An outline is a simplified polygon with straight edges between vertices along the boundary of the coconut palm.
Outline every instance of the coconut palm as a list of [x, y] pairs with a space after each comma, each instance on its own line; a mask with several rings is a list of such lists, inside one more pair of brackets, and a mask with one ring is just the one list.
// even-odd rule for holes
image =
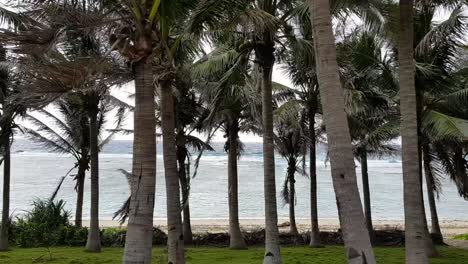
[[344, 108], [344, 99], [342, 91], [336, 54], [335, 40], [332, 29], [330, 7], [329, 0], [312, 0], [310, 8], [316, 58], [318, 79], [324, 119], [329, 147], [332, 176], [337, 202], [341, 227], [349, 261], [359, 263], [375, 263], [375, 258], [373, 253], [369, 236], [364, 223], [364, 217], [361, 204], [354, 167], [354, 160], [347, 118]]
[[341, 74], [345, 89], [346, 107], [355, 156], [361, 163], [361, 170], [363, 187], [364, 209], [367, 227], [372, 241], [374, 237], [372, 222], [368, 171], [367, 160], [369, 155], [380, 155], [391, 154], [396, 151], [389, 142], [399, 136], [399, 113], [396, 108], [397, 104], [394, 100], [398, 90], [394, 74], [394, 59], [386, 53], [382, 54], [383, 42], [376, 40], [375, 35], [365, 30], [357, 30], [344, 37], [343, 41], [338, 44], [338, 62], [341, 69]]
[[17, 92], [16, 85], [15, 74], [12, 70], [11, 65], [7, 61], [7, 54], [5, 49], [0, 44], [0, 102], [1, 106], [0, 125], [0, 144], [2, 156], [3, 168], [2, 216], [0, 230], [0, 251], [8, 250], [9, 244], [9, 236], [8, 238], [10, 221], [10, 188], [11, 166], [11, 152], [10, 150], [14, 131], [17, 126], [15, 122], [15, 117], [23, 113], [24, 109], [14, 101], [14, 97]]
[[311, 233], [310, 246], [315, 247], [319, 247], [321, 243], [318, 221], [317, 197], [316, 146], [318, 136], [316, 130], [316, 117], [321, 113], [318, 83], [316, 74], [315, 63], [315, 56], [313, 48], [311, 24], [307, 12], [304, 12], [297, 16], [297, 23], [300, 33], [298, 37], [302, 38], [303, 42], [298, 42], [292, 41], [287, 43], [292, 46], [284, 53], [284, 58], [282, 58], [286, 63], [283, 69], [291, 79], [296, 88], [295, 90], [280, 85], [273, 95], [276, 101], [283, 102], [279, 107], [278, 112], [286, 112], [290, 110], [294, 111], [295, 106], [302, 106], [301, 114], [305, 116], [305, 118], [300, 119], [304, 121], [303, 127], [307, 126], [308, 135], [305, 135], [309, 150], [310, 201], [311, 209]]
[[399, 58], [400, 92], [400, 103], [402, 119], [401, 127], [403, 171], [404, 193], [406, 257], [406, 263], [428, 263], [428, 258], [426, 252], [424, 241], [424, 225], [421, 217], [424, 212], [421, 202], [422, 191], [421, 178], [419, 174], [418, 127], [416, 90], [415, 85], [415, 66], [413, 60], [413, 55], [414, 51], [413, 46], [413, 8], [414, 2], [411, 0], [400, 0], [400, 23]]
[[[84, 186], [86, 172], [89, 168], [90, 164], [90, 137], [89, 118], [86, 106], [83, 101], [87, 99], [85, 96], [74, 93], [62, 97], [52, 104], [60, 112], [60, 117], [45, 109], [38, 109], [36, 115], [27, 114], [26, 119], [30, 121], [34, 128], [30, 127], [23, 127], [22, 130], [33, 140], [39, 143], [44, 147], [54, 152], [70, 154], [75, 160], [75, 164], [68, 173], [77, 168], [77, 173], [73, 176], [76, 182], [75, 189], [77, 193], [77, 200], [75, 218], [75, 225], [81, 228], [82, 222], [82, 213]], [[99, 105], [98, 126], [99, 150], [103, 148], [105, 144], [109, 143], [113, 136], [120, 131], [120, 127], [125, 116], [121, 114], [117, 116], [116, 125], [106, 137], [102, 137], [105, 131], [104, 126], [106, 121], [105, 118], [111, 110], [116, 108], [115, 102], [116, 98], [109, 95], [105, 99], [101, 100]], [[55, 129], [45, 121], [40, 120], [49, 120], [57, 128]], [[118, 112], [124, 112], [122, 104]]]
[[423, 158], [423, 165], [420, 166], [425, 168], [425, 174], [428, 193], [428, 197], [432, 224], [432, 232], [441, 242], [442, 236], [438, 222], [437, 211], [435, 207], [435, 196], [438, 190], [437, 185], [438, 179], [434, 178], [436, 169], [431, 171], [430, 164], [432, 159], [430, 153], [432, 148], [429, 144], [436, 144], [437, 138], [429, 135], [433, 129], [426, 129], [427, 126], [434, 128], [429, 120], [436, 119], [441, 117], [440, 113], [453, 117], [466, 118], [465, 116], [445, 110], [444, 107], [440, 108], [439, 100], [444, 105], [445, 98], [450, 94], [457, 93], [461, 87], [457, 84], [455, 76], [455, 71], [461, 68], [456, 59], [459, 55], [463, 44], [458, 39], [466, 29], [466, 18], [462, 12], [463, 4], [455, 1], [452, 7], [447, 7], [447, 11], [450, 11], [448, 18], [440, 22], [433, 22], [435, 11], [440, 5], [439, 3], [419, 3], [415, 9], [415, 59], [419, 66], [416, 71], [416, 85], [418, 93], [418, 113], [420, 125], [420, 147]]
[[[266, 231], [264, 263], [281, 263], [281, 257], [279, 243], [279, 235], [277, 223], [277, 210], [274, 157], [273, 125], [272, 90], [272, 74], [275, 61], [275, 46], [277, 42], [284, 44], [280, 37], [280, 33], [290, 29], [289, 22], [291, 15], [287, 11], [293, 8], [292, 1], [283, 1], [263, 0], [261, 1], [208, 1], [210, 8], [200, 9], [198, 13], [210, 14], [222, 21], [221, 26], [207, 24], [215, 29], [210, 30], [214, 40], [237, 39], [234, 45], [237, 49], [237, 56], [230, 57], [230, 61], [238, 61], [234, 65], [242, 64], [251, 56], [255, 56], [257, 83], [262, 95], [262, 125], [264, 168], [265, 225]], [[227, 70], [227, 75], [233, 74], [234, 70]], [[228, 80], [224, 76], [221, 80]]]
[[215, 49], [197, 62], [192, 69], [202, 101], [206, 104], [209, 114], [205, 121], [204, 126], [208, 133], [213, 133], [218, 130], [221, 129], [225, 136], [226, 140], [224, 149], [228, 154], [228, 191], [229, 223], [230, 245], [230, 249], [245, 249], [246, 245], [240, 229], [239, 218], [238, 189], [238, 170], [237, 161], [242, 153], [243, 145], [239, 138], [239, 133], [254, 132], [260, 132], [256, 123], [259, 115], [257, 93], [255, 82], [251, 75], [251, 65], [248, 64], [248, 60], [235, 61], [231, 58], [237, 58], [240, 54], [229, 45], [233, 45], [229, 41], [226, 43], [219, 43]]
[[190, 220], [190, 208], [189, 204], [190, 182], [192, 176], [190, 173], [190, 167], [192, 159], [191, 154], [191, 150], [201, 152], [205, 150], [212, 151], [214, 150], [208, 143], [193, 135], [193, 132], [200, 129], [201, 124], [206, 116], [206, 110], [203, 106], [201, 101], [197, 96], [194, 90], [193, 83], [190, 75], [189, 66], [183, 65], [178, 67], [177, 77], [175, 84], [177, 92], [174, 96], [177, 107], [175, 110], [176, 122], [176, 154], [178, 163], [179, 179], [182, 193], [183, 215], [183, 224], [184, 244], [193, 244], [193, 238]]
[[275, 122], [275, 147], [278, 153], [286, 160], [288, 164], [283, 189], [282, 191], [284, 202], [289, 205], [290, 230], [290, 234], [297, 236], [299, 233], [296, 225], [295, 216], [296, 190], [295, 192], [295, 173], [306, 174], [300, 163], [304, 164], [307, 147], [304, 128], [300, 126], [302, 125], [301, 118], [298, 111], [294, 111], [287, 114], [283, 113], [277, 114]]

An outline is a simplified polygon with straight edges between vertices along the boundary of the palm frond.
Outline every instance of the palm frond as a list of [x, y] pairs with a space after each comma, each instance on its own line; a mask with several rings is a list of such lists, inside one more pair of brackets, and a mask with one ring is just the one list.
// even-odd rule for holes
[[438, 140], [448, 139], [463, 140], [468, 140], [468, 120], [453, 117], [440, 112], [431, 110], [426, 112], [422, 118], [422, 125], [425, 132], [427, 134], [433, 139]]

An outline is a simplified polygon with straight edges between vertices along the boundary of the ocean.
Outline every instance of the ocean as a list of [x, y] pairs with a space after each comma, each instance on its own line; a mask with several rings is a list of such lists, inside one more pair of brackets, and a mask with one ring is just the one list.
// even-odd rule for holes
[[[47, 152], [40, 146], [26, 139], [17, 139], [13, 145], [11, 177], [11, 211], [15, 214], [20, 214], [30, 209], [33, 199], [50, 197], [60, 178], [74, 166], [74, 161], [71, 156]], [[226, 219], [228, 215], [227, 178], [227, 156], [223, 149], [223, 143], [214, 143], [215, 152], [206, 152], [201, 160], [197, 175], [192, 181], [190, 200], [192, 218]], [[132, 148], [132, 141], [115, 140], [108, 144], [100, 155], [100, 218], [110, 220], [129, 195], [129, 187], [123, 174], [118, 169], [131, 170]], [[383, 220], [403, 220], [403, 204], [401, 162], [400, 157], [385, 157], [381, 159], [373, 158], [369, 161], [369, 173], [373, 215], [374, 219]], [[241, 218], [264, 218], [262, 143], [245, 143], [245, 150], [239, 162], [239, 206]], [[319, 218], [337, 218], [337, 212], [335, 198], [331, 180], [329, 164], [325, 164], [325, 150], [320, 146], [318, 156], [318, 204]], [[439, 218], [443, 220], [468, 220], [468, 202], [459, 197], [456, 187], [448, 178], [441, 179], [443, 191], [437, 202]], [[158, 144], [155, 218], [164, 218], [166, 214], [165, 186], [162, 159], [162, 146]], [[309, 195], [309, 182], [306, 176], [296, 175], [296, 189], [297, 195], [296, 214], [298, 218], [306, 218], [310, 216]], [[283, 202], [280, 191], [283, 185], [287, 165], [284, 159], [276, 155], [276, 168], [278, 211], [279, 217], [288, 217], [288, 207]], [[73, 213], [76, 199], [73, 177], [67, 177], [57, 197], [66, 201], [66, 209]], [[84, 219], [89, 217], [89, 173], [88, 171], [85, 188]], [[359, 163], [356, 162], [359, 186], [361, 184]], [[428, 206], [426, 208], [429, 217]]]

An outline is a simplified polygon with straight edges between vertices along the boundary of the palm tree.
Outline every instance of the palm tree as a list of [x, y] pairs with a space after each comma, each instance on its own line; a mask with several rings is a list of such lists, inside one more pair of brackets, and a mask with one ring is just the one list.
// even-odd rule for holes
[[[265, 227], [266, 231], [264, 263], [281, 263], [281, 257], [279, 243], [279, 233], [277, 223], [277, 208], [274, 157], [272, 91], [272, 74], [275, 61], [275, 46], [277, 42], [284, 44], [279, 37], [284, 28], [289, 28], [289, 21], [291, 14], [287, 12], [292, 6], [291, 1], [261, 0], [257, 1], [206, 1], [210, 8], [200, 9], [198, 14], [212, 15], [222, 24], [206, 23], [213, 28], [213, 39], [218, 42], [226, 39], [237, 40], [234, 45], [238, 50], [237, 56], [230, 57], [229, 61], [236, 61], [235, 66], [244, 63], [249, 58], [251, 54], [255, 54], [257, 83], [262, 95], [262, 125], [264, 168]], [[232, 67], [221, 80], [227, 80], [227, 75], [232, 75], [234, 71]]]
[[[437, 184], [438, 180], [434, 176], [438, 175], [437, 168], [432, 168], [431, 162], [438, 161], [431, 145], [435, 145], [441, 138], [434, 135], [434, 127], [430, 119], [438, 115], [431, 114], [432, 111], [466, 119], [466, 115], [447, 111], [445, 107], [441, 107], [449, 94], [456, 93], [460, 88], [456, 81], [456, 70], [460, 69], [460, 65], [455, 59], [460, 53], [463, 43], [458, 40], [458, 36], [466, 30], [466, 23], [462, 14], [463, 2], [456, 1], [452, 4], [443, 4], [435, 2], [419, 3], [415, 9], [415, 59], [419, 65], [415, 76], [418, 100], [418, 112], [420, 132], [420, 152], [423, 156], [422, 167], [424, 167], [432, 225], [431, 233], [442, 242], [442, 236], [438, 222], [437, 211], [435, 205], [435, 195], [438, 191]], [[450, 11], [448, 18], [441, 22], [433, 22], [435, 11], [441, 5]], [[460, 139], [450, 139], [446, 137], [441, 141], [460, 142]], [[435, 250], [429, 246], [429, 254], [436, 254]]]
[[302, 168], [300, 162], [304, 164], [307, 147], [304, 128], [301, 125], [301, 118], [298, 111], [293, 111], [289, 113], [280, 113], [276, 112], [277, 117], [275, 121], [275, 147], [279, 154], [287, 161], [288, 165], [284, 184], [282, 193], [285, 203], [289, 204], [290, 234], [297, 236], [299, 233], [297, 229], [295, 218], [295, 205], [296, 201], [295, 180], [295, 173], [305, 174], [305, 172]]
[[297, 16], [300, 35], [296, 37], [303, 41], [289, 41], [290, 48], [284, 52], [284, 60], [286, 64], [283, 68], [297, 88], [293, 89], [285, 87], [284, 86], [275, 92], [274, 97], [279, 102], [287, 102], [281, 105], [278, 110], [285, 108], [284, 112], [290, 111], [286, 108], [294, 107], [298, 105], [302, 106], [301, 115], [306, 116], [302, 119], [305, 123], [301, 126], [308, 126], [308, 135], [304, 135], [309, 148], [309, 163], [310, 191], [311, 221], [310, 247], [319, 247], [321, 243], [320, 240], [320, 234], [318, 222], [317, 193], [316, 148], [317, 136], [316, 127], [316, 117], [321, 113], [320, 104], [319, 91], [315, 65], [315, 56], [313, 48], [312, 35], [312, 30], [309, 18], [307, 12]]
[[257, 95], [256, 81], [252, 75], [251, 66], [246, 59], [241, 57], [238, 51], [234, 48], [232, 43], [236, 43], [235, 38], [232, 42], [220, 43], [212, 51], [197, 62], [192, 70], [202, 101], [206, 104], [209, 111], [204, 126], [209, 134], [221, 129], [225, 135], [226, 141], [223, 148], [228, 154], [228, 196], [229, 218], [230, 249], [245, 249], [246, 245], [240, 228], [239, 217], [238, 190], [238, 167], [237, 162], [242, 153], [243, 145], [239, 138], [239, 133], [245, 133], [250, 132], [259, 133], [258, 123], [259, 115], [259, 102]]
[[[179, 175], [177, 167], [174, 111], [173, 88], [176, 70], [174, 59], [185, 32], [175, 37], [170, 35], [174, 29], [184, 28], [180, 24], [186, 19], [189, 11], [196, 5], [197, 1], [180, 0], [176, 1], [164, 1], [155, 0], [138, 2], [133, 5], [125, 3], [118, 3], [116, 15], [121, 19], [118, 23], [120, 26], [111, 37], [111, 41], [118, 51], [132, 63], [135, 77], [134, 148], [132, 194], [124, 258], [123, 263], [151, 263], [151, 248], [152, 222], [154, 203], [155, 177], [155, 142], [154, 85], [160, 87], [164, 162], [166, 181], [167, 204], [168, 214], [168, 240], [169, 262], [180, 264], [185, 262], [180, 208]], [[133, 18], [128, 21], [127, 15]], [[124, 28], [129, 30], [120, 30]]]
[[400, 95], [400, 101], [402, 120], [401, 128], [402, 144], [403, 173], [404, 191], [405, 227], [406, 263], [428, 263], [428, 258], [426, 254], [424, 240], [424, 226], [421, 216], [424, 212], [421, 202], [422, 190], [421, 179], [419, 175], [419, 154], [417, 114], [416, 103], [417, 103], [414, 77], [415, 73], [415, 68], [413, 60], [413, 0], [400, 0], [400, 29], [399, 52]]
[[0, 77], [1, 101], [0, 101], [2, 109], [1, 121], [1, 139], [3, 170], [3, 179], [2, 214], [0, 232], [0, 251], [8, 250], [10, 215], [9, 204], [10, 206], [10, 175], [11, 161], [10, 150], [12, 134], [13, 120], [8, 103], [8, 97], [11, 92], [10, 82], [11, 80], [10, 71], [4, 63], [6, 63], [6, 50], [0, 45], [0, 67]]
[[6, 49], [0, 44], [0, 103], [1, 107], [0, 124], [0, 148], [2, 156], [0, 163], [3, 162], [3, 195], [2, 214], [0, 230], [0, 251], [8, 250], [9, 242], [10, 210], [10, 204], [11, 150], [11, 145], [13, 141], [13, 137], [16, 129], [18, 129], [15, 119], [20, 116], [24, 116], [26, 111], [27, 106], [17, 99], [19, 94], [22, 81], [19, 77], [20, 75], [15, 68], [14, 71], [11, 63], [7, 61], [7, 56]]
[[375, 35], [365, 30], [357, 30], [345, 36], [343, 41], [338, 44], [338, 60], [341, 70], [341, 74], [345, 89], [346, 107], [351, 136], [354, 147], [354, 155], [361, 163], [361, 172], [363, 185], [364, 211], [367, 226], [372, 243], [374, 239], [374, 232], [372, 223], [370, 193], [367, 160], [369, 155], [380, 155], [391, 154], [397, 151], [388, 143], [399, 136], [399, 113], [396, 108], [397, 104], [394, 100], [398, 90], [396, 81], [393, 75], [394, 67], [394, 59], [386, 53], [382, 54], [383, 42], [375, 40]]
[[179, 179], [182, 193], [183, 215], [183, 225], [184, 243], [188, 245], [193, 243], [193, 237], [191, 228], [189, 199], [190, 189], [190, 182], [192, 175], [190, 174], [191, 156], [190, 149], [201, 153], [205, 150], [211, 151], [215, 150], [207, 143], [192, 134], [195, 130], [200, 130], [202, 123], [206, 117], [206, 110], [203, 106], [201, 100], [197, 96], [195, 92], [189, 70], [187, 65], [178, 66], [178, 72], [175, 84], [178, 93], [174, 96], [177, 107], [175, 112], [176, 120], [176, 153], [178, 165]]
[[357, 184], [353, 154], [347, 118], [344, 108], [344, 100], [342, 91], [336, 54], [335, 39], [333, 35], [329, 1], [325, 0], [313, 0], [310, 7], [315, 49], [317, 68], [317, 73], [329, 148], [332, 176], [338, 207], [340, 221], [343, 232], [343, 237], [347, 251], [348, 261], [358, 263], [376, 263], [368, 233], [365, 226], [363, 213]]
[[[38, 112], [43, 114], [46, 117], [52, 118], [54, 125], [58, 126], [60, 131], [55, 130], [39, 119], [31, 115], [27, 115], [27, 119], [37, 127], [35, 129], [26, 127], [22, 129], [34, 140], [42, 144], [45, 148], [58, 153], [66, 153], [72, 155], [75, 159], [75, 166], [71, 168], [70, 172], [77, 167], [79, 169], [73, 179], [76, 180], [75, 190], [77, 193], [77, 200], [75, 214], [75, 224], [78, 228], [82, 226], [82, 214], [83, 200], [85, 176], [86, 172], [89, 168], [89, 124], [87, 116], [77, 110], [70, 109], [73, 104], [67, 104], [67, 99], [62, 99], [58, 108], [65, 117], [65, 122], [51, 113], [42, 108]], [[60, 136], [61, 132], [65, 135]]]

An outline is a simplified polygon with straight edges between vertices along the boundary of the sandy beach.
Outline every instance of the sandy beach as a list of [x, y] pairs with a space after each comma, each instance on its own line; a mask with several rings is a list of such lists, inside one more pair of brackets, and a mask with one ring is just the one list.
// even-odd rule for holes
[[[209, 233], [228, 232], [228, 219], [217, 218], [205, 219], [196, 218], [191, 220], [193, 233]], [[440, 223], [443, 235], [446, 237], [452, 237], [459, 234], [464, 234], [468, 233], [468, 220], [441, 220]], [[373, 223], [375, 229], [382, 230], [404, 229], [404, 221], [400, 220], [374, 220]], [[246, 231], [257, 230], [263, 228], [264, 224], [264, 219], [260, 218], [244, 218], [240, 220], [241, 228]], [[322, 231], [337, 231], [339, 228], [339, 221], [336, 219], [319, 219], [320, 227]], [[303, 232], [308, 231], [310, 227], [310, 219], [304, 218], [297, 218], [296, 220], [299, 230]], [[121, 225], [116, 221], [105, 219], [101, 219], [100, 224], [102, 228], [111, 227], [118, 227]], [[279, 218], [278, 224], [280, 228], [280, 231], [287, 231], [289, 222], [288, 218]], [[154, 219], [154, 226], [157, 226], [164, 230], [166, 229], [166, 219], [157, 218], [159, 219]], [[89, 221], [85, 220], [84, 219], [83, 223], [84, 227], [89, 225]]]

